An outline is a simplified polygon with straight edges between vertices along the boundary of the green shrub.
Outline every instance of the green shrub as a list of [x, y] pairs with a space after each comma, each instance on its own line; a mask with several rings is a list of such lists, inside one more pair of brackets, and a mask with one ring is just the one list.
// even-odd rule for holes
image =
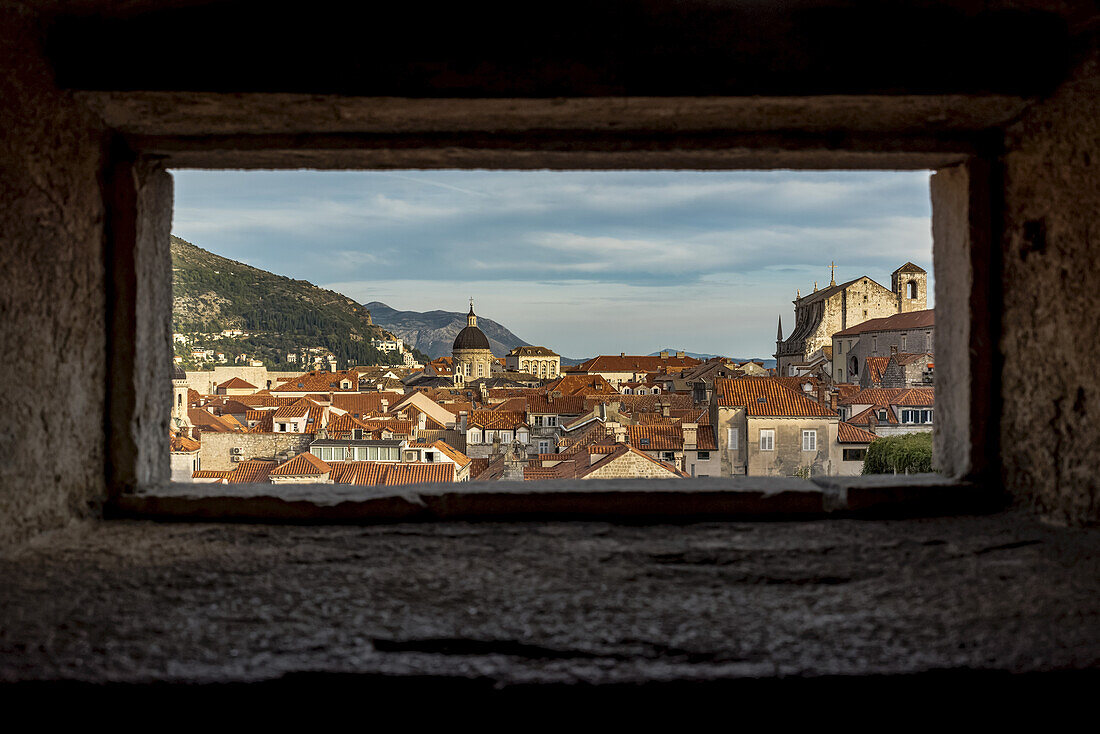
[[884, 437], [880, 437], [871, 443], [866, 454], [862, 474], [911, 473], [925, 473], [932, 472], [932, 432], [927, 432]]

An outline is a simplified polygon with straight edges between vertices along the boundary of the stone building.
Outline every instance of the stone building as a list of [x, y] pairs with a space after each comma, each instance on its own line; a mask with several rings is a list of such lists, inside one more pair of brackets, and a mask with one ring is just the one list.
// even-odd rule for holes
[[535, 346], [522, 346], [514, 349], [505, 357], [505, 370], [525, 372], [540, 378], [551, 379], [558, 377], [560, 370], [560, 355], [545, 347]]
[[477, 320], [471, 299], [470, 308], [467, 317], [467, 326], [462, 329], [455, 338], [452, 350], [453, 376], [454, 384], [459, 386], [476, 379], [489, 377], [492, 373], [494, 358], [487, 336], [477, 327]]
[[813, 292], [805, 297], [799, 296], [793, 301], [795, 308], [795, 324], [793, 330], [785, 340], [782, 334], [782, 321], [780, 317], [776, 348], [777, 375], [792, 376], [791, 367], [807, 364], [812, 356], [824, 347], [832, 346], [833, 334], [869, 320], [924, 309], [927, 303], [927, 272], [908, 261], [893, 273], [891, 278], [892, 288], [888, 289], [865, 275], [838, 285], [832, 278], [829, 287], [818, 290], [815, 282]]
[[921, 354], [934, 354], [934, 334], [935, 314], [933, 308], [900, 313], [889, 317], [872, 319], [837, 332], [832, 337], [833, 364], [832, 373], [837, 383], [859, 383], [867, 386], [864, 380], [868, 358], [887, 358], [893, 353], [914, 355]]
[[842, 469], [840, 447], [837, 441], [840, 419], [838, 414], [808, 396], [787, 388], [779, 380], [769, 377], [742, 377], [735, 379], [716, 379], [710, 409], [710, 424], [715, 427], [721, 475], [818, 476], [837, 474]]

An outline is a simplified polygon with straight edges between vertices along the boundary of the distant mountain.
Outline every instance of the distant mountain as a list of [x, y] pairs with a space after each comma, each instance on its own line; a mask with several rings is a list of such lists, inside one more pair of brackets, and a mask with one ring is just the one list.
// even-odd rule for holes
[[[762, 362], [765, 368], [775, 367], [776, 362], [774, 358], [766, 359], [762, 359], [754, 357], [729, 357], [734, 361], [738, 362], [753, 361], [757, 361]], [[686, 355], [703, 361], [717, 357], [725, 357], [721, 355], [684, 351]], [[661, 351], [666, 351], [672, 354], [676, 354], [679, 350], [669, 348], [664, 350], [659, 350], [647, 356], [659, 356]]]
[[[380, 302], [375, 301], [363, 305], [370, 311], [375, 323], [387, 329], [421, 352], [432, 358], [451, 355], [454, 340], [460, 330], [466, 326], [466, 313], [437, 310], [428, 312], [398, 311]], [[494, 355], [503, 356], [516, 347], [530, 345], [499, 323], [478, 315], [478, 326], [487, 337]]]
[[[249, 338], [217, 340], [216, 349], [231, 357], [241, 353], [263, 360], [268, 367], [294, 368], [286, 363], [286, 354], [311, 347], [324, 347], [335, 355], [341, 367], [351, 364], [388, 364], [394, 360], [370, 347], [370, 339], [387, 334], [383, 328], [372, 323], [370, 311], [338, 292], [320, 288], [308, 282], [278, 275], [219, 256], [172, 235], [170, 244], [173, 270], [173, 330], [180, 333], [213, 335], [225, 329], [239, 329], [250, 333]], [[210, 348], [216, 346], [199, 337], [193, 344]], [[177, 352], [189, 357], [190, 347], [181, 352], [177, 345]]]

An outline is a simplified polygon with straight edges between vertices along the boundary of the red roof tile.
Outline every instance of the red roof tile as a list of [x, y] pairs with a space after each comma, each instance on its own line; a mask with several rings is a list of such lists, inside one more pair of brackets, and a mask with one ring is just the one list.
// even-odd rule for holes
[[332, 469], [329, 465], [309, 452], [305, 452], [294, 457], [270, 471], [270, 476], [313, 476], [327, 474]]
[[745, 407], [747, 416], [754, 417], [837, 417], [836, 413], [808, 396], [787, 388], [774, 378], [768, 377], [742, 377], [733, 379], [719, 378], [715, 380], [715, 390], [718, 397], [718, 405], [722, 407]]
[[240, 463], [231, 471], [226, 474], [226, 480], [230, 483], [261, 483], [268, 482], [269, 475], [276, 466], [277, 461], [252, 459]]
[[899, 314], [887, 317], [872, 319], [833, 334], [833, 338], [855, 336], [863, 333], [875, 331], [889, 331], [928, 328], [934, 326], [934, 309], [929, 309]]
[[839, 425], [838, 432], [838, 443], [868, 443], [876, 439], [876, 435], [849, 423], [841, 421]]
[[238, 377], [234, 377], [229, 380], [218, 385], [218, 389], [257, 389], [257, 387]]

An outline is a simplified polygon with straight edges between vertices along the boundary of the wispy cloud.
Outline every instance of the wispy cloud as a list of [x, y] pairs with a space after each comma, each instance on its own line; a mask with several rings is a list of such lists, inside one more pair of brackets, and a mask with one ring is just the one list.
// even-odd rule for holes
[[332, 287], [362, 301], [380, 300], [402, 310], [460, 309], [465, 297], [474, 293], [486, 314], [506, 324], [522, 337], [573, 355], [674, 346], [701, 351], [764, 355], [772, 350], [776, 316], [789, 320], [793, 292], [827, 282], [829, 262], [836, 260], [838, 281], [866, 274], [882, 283], [906, 259], [932, 270], [927, 172], [535, 172], [531, 171], [271, 172], [177, 172], [175, 233], [215, 252], [277, 272]]

